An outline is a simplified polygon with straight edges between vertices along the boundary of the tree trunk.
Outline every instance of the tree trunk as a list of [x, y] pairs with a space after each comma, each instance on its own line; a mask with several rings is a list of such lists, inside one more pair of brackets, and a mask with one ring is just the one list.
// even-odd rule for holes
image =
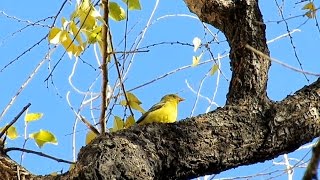
[[[257, 1], [249, 0], [184, 0], [191, 11], [197, 15], [203, 22], [208, 23], [221, 30], [227, 38], [231, 50], [230, 54], [231, 68], [233, 72], [225, 107], [219, 108], [214, 111], [172, 124], [153, 124], [141, 126], [135, 126], [129, 129], [110, 134], [101, 135], [80, 151], [76, 165], [74, 169], [60, 176], [51, 177], [53, 179], [168, 179], [183, 179], [192, 178], [209, 174], [216, 174], [229, 169], [244, 165], [252, 164], [272, 159], [282, 154], [294, 151], [302, 145], [313, 140], [320, 134], [320, 79], [310, 85], [303, 88], [279, 102], [272, 102], [267, 96], [266, 90], [268, 77], [267, 75], [271, 62], [246, 48], [249, 45], [269, 56], [269, 51], [266, 43], [265, 26]], [[0, 164], [0, 173], [4, 173], [2, 164]], [[36, 177], [48, 180], [50, 177]]]

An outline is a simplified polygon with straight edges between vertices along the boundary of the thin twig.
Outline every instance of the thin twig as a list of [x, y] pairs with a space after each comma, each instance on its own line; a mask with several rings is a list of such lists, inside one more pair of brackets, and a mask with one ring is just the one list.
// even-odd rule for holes
[[25, 55], [29, 52], [31, 52], [32, 49], [39, 45], [40, 45], [40, 43], [44, 41], [48, 36], [48, 34], [47, 34], [38, 41], [24, 51], [14, 59], [12, 60], [3, 67], [1, 68], [0, 73], [4, 71], [6, 69], [11, 65], [21, 58], [21, 57]]
[[99, 131], [88, 121], [81, 115], [80, 116], [80, 120], [93, 132], [97, 135], [100, 135]]
[[[132, 116], [133, 118], [134, 116], [134, 114], [129, 104], [129, 100], [126, 93], [124, 85], [121, 74], [117, 58], [115, 54], [113, 54], [113, 56], [115, 63], [116, 68], [118, 76], [120, 82], [120, 86], [123, 92], [127, 105]], [[112, 37], [111, 33], [109, 30], [110, 44], [112, 50], [113, 52], [114, 46], [113, 48]]]
[[209, 72], [201, 79], [196, 95], [196, 100], [194, 102], [193, 107], [191, 111], [190, 117], [194, 116], [193, 115], [199, 100], [199, 97], [201, 93], [202, 86], [205, 80], [210, 74], [210, 69]]
[[76, 163], [66, 160], [65, 160], [58, 158], [45, 154], [41, 152], [31, 150], [20, 148], [14, 147], [10, 147], [12, 148], [7, 148], [5, 149], [5, 153], [8, 153], [10, 151], [20, 151], [22, 152], [35, 154], [40, 156], [48, 158], [54, 160], [58, 162], [61, 162], [70, 164], [74, 164]]
[[4, 135], [7, 130], [16, 122], [19, 118], [31, 105], [31, 103], [28, 103], [20, 112], [9, 124], [5, 126], [3, 130], [2, 130], [0, 134], [0, 138]]
[[296, 48], [293, 42], [293, 38], [290, 33], [288, 22], [285, 20], [284, 16], [283, 11], [280, 7], [277, 1], [278, 0], [275, 0], [275, 2], [279, 10], [280, 15], [282, 19], [285, 24], [286, 28], [290, 41], [290, 43], [294, 52], [294, 54], [299, 65], [301, 70], [301, 72], [304, 76], [308, 83], [309, 83], [309, 79], [308, 78], [304, 72], [305, 72], [302, 66], [302, 64], [299, 57], [298, 56], [296, 49]]
[[30, 82], [33, 78], [40, 68], [44, 63], [49, 58], [51, 53], [52, 53], [54, 49], [52, 49], [52, 50], [45, 55], [45, 56], [31, 73], [28, 77], [20, 87], [16, 93], [11, 99], [7, 105], [3, 110], [0, 115], [0, 121], [3, 118], [6, 113], [10, 108], [12, 106], [16, 99], [20, 94], [26, 87]]
[[[149, 27], [156, 11], [158, 8], [158, 7], [160, 0], [156, 0], [154, 7], [150, 15], [146, 25], [145, 28], [144, 28], [136, 39], [131, 49], [138, 50], [138, 48], [142, 42]], [[132, 63], [133, 65], [133, 61], [134, 59], [136, 54], [134, 53], [131, 58], [127, 66], [127, 69], [123, 76], [123, 79], [125, 79], [131, 68]]]
[[272, 58], [260, 51], [247, 44], [246, 43], [245, 47], [250, 50], [264, 58], [276, 63], [277, 63], [281, 65], [294, 71], [299, 72], [305, 74], [311, 75], [319, 77], [320, 75], [320, 74], [315, 73], [301, 70], [302, 69], [298, 69], [294, 67], [284, 63], [274, 58]]
[[[175, 73], [182, 70], [193, 67], [193, 66], [191, 63], [190, 65], [186, 65], [173, 70], [151, 80], [143, 84], [137, 86], [126, 91], [130, 91], [128, 92], [135, 90], [152, 83], [164, 78], [167, 76]], [[204, 65], [202, 64], [207, 64], [207, 63], [215, 61], [214, 59], [210, 59], [199, 63], [197, 66]], [[224, 58], [230, 55], [228, 54], [224, 55], [219, 57], [222, 58]]]
[[143, 53], [151, 51], [149, 50], [134, 50], [132, 51], [121, 51], [109, 52], [109, 54], [129, 54], [140, 53], [145, 52]]

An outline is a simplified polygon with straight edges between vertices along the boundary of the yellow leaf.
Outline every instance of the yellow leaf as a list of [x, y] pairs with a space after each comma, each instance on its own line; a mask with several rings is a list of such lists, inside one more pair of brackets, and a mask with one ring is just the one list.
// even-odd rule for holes
[[88, 9], [90, 6], [90, 0], [83, 0], [80, 6], [81, 9]]
[[128, 4], [129, 10], [141, 10], [141, 6], [139, 0], [123, 0], [124, 3]]
[[126, 95], [128, 99], [128, 101], [135, 102], [138, 104], [141, 104], [141, 102], [133, 93], [129, 92], [127, 92]]
[[43, 113], [27, 113], [25, 116], [25, 121], [28, 122], [36, 121], [42, 118], [43, 117]]
[[120, 21], [126, 19], [126, 14], [123, 8], [119, 6], [116, 2], [109, 2], [109, 14], [110, 18], [116, 21]]
[[219, 68], [220, 67], [216, 64], [211, 68], [210, 73], [210, 75], [216, 74], [215, 73]]
[[112, 127], [112, 132], [115, 132], [124, 128], [124, 123], [122, 119], [120, 117], [116, 116], [114, 118], [113, 129]]
[[69, 55], [69, 56], [71, 55], [75, 55], [74, 52], [77, 52], [77, 48], [75, 44], [72, 41], [72, 39], [67, 31], [63, 31], [61, 35], [61, 43]]
[[[6, 134], [9, 139], [13, 140], [17, 138], [18, 136], [18, 134], [16, 128], [14, 126], [10, 126], [7, 130], [5, 134]], [[3, 132], [1, 131], [5, 128], [0, 128], [0, 132]]]
[[77, 57], [78, 56], [82, 53], [84, 49], [82, 45], [77, 45], [79, 46], [75, 45], [73, 49], [72, 54]]
[[314, 3], [312, 2], [307, 3], [302, 9], [305, 10], [310, 10], [304, 14], [309, 18], [314, 18], [316, 17], [316, 13], [317, 9], [316, 10]]
[[316, 15], [315, 11], [308, 11], [308, 13], [307, 11], [305, 15], [309, 18], [311, 19], [316, 17]]
[[41, 131], [30, 134], [29, 135], [30, 138], [34, 139], [38, 147], [41, 148], [45, 143], [49, 143], [57, 145], [58, 144], [57, 141], [56, 137], [51, 132], [44, 130], [40, 129], [40, 130]]
[[55, 44], [59, 44], [60, 43], [61, 29], [57, 28], [58, 27], [53, 27], [50, 31], [48, 37], [49, 43]]
[[76, 18], [79, 18], [81, 30], [82, 29], [92, 30], [97, 24], [96, 18], [100, 17], [100, 16], [99, 12], [95, 9], [93, 4], [88, 0], [84, 0], [76, 9], [72, 14], [70, 19], [74, 21], [75, 21]]
[[193, 40], [194, 50], [195, 53], [196, 51], [200, 46], [201, 44], [201, 39], [197, 37], [196, 36]]
[[136, 110], [142, 113], [145, 113], [145, 111], [138, 103], [133, 101], [129, 101], [129, 105], [131, 108]]
[[141, 101], [132, 93], [128, 92], [127, 91], [126, 96], [129, 102], [127, 103], [125, 99], [121, 101], [120, 100], [120, 104], [123, 106], [127, 106], [128, 105], [133, 109], [137, 110], [142, 113], [145, 113], [145, 110], [139, 105], [142, 104]]
[[87, 16], [85, 12], [80, 18], [81, 26], [84, 29], [89, 29], [89, 30], [93, 29], [96, 25], [97, 22], [96, 21], [95, 17], [92, 16], [90, 12], [90, 15]]
[[61, 21], [63, 29], [67, 29], [67, 27], [69, 24], [69, 22], [66, 18], [62, 17]]
[[75, 38], [79, 44], [82, 44], [82, 40], [79, 28], [78, 28], [74, 22], [75, 21], [71, 21], [70, 24], [70, 28], [73, 35], [73, 36], [77, 36]]
[[69, 171], [73, 170], [75, 168], [75, 164], [71, 164], [69, 168]]
[[135, 124], [135, 121], [133, 116], [129, 116], [126, 120], [124, 127], [127, 128], [128, 128]]
[[312, 10], [312, 11], [316, 10], [315, 6], [313, 2], [310, 2], [308, 3], [301, 9], [306, 10]]
[[102, 26], [99, 26], [95, 28], [91, 31], [89, 31], [85, 34], [87, 34], [88, 42], [88, 43], [92, 44], [97, 42], [101, 42], [102, 40]]
[[91, 130], [89, 131], [88, 132], [86, 136], [85, 145], [89, 144], [97, 135], [93, 132]]
[[200, 59], [198, 57], [194, 56], [192, 58], [192, 66], [194, 67], [198, 65]]
[[202, 59], [203, 52], [198, 56], [193, 56], [192, 61], [192, 66], [194, 67], [198, 65], [200, 61], [201, 57]]

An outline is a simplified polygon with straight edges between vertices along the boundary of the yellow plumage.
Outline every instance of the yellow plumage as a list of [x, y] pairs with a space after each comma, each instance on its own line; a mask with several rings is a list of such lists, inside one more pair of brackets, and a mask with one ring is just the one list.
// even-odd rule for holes
[[160, 102], [154, 105], [145, 113], [138, 119], [137, 124], [143, 125], [144, 124], [155, 122], [160, 123], [172, 123], [176, 121], [177, 119], [178, 110], [178, 106], [179, 102], [183, 101], [184, 99], [175, 94], [170, 94], [161, 98]]

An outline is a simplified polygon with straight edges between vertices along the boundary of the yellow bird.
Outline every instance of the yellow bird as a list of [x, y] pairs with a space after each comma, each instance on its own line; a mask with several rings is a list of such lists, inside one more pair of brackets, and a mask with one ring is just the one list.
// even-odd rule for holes
[[176, 121], [177, 120], [178, 108], [178, 103], [179, 103], [184, 100], [184, 99], [175, 94], [168, 94], [161, 98], [160, 102], [154, 105], [145, 113], [138, 119], [137, 124], [141, 125], [154, 122], [161, 123], [172, 123]]

